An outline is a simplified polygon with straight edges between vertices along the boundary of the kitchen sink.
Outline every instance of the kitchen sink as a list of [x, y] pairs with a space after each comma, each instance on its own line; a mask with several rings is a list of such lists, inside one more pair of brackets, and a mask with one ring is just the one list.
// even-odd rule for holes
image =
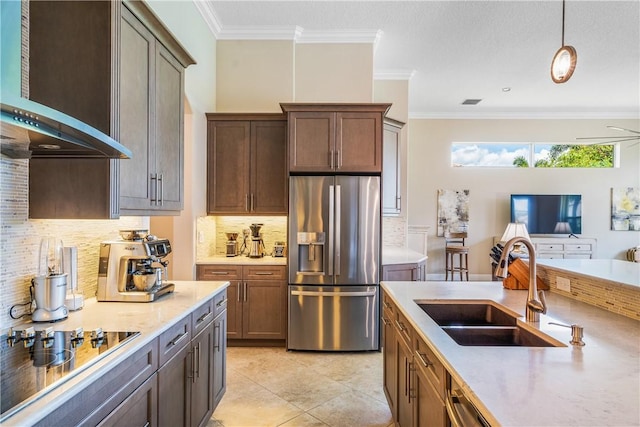
[[517, 323], [520, 315], [492, 301], [450, 300], [415, 301], [421, 309], [428, 315], [458, 344], [464, 346], [509, 346], [532, 347], [561, 347], [565, 345], [540, 332], [534, 332]]
[[534, 347], [551, 347], [564, 346], [555, 343], [549, 339], [547, 339], [519, 326], [502, 326], [482, 327], [466, 326], [464, 327], [443, 327], [442, 329], [458, 344], [464, 346], [511, 346]]
[[463, 301], [456, 300], [450, 301], [444, 300], [440, 301], [418, 302], [419, 307], [424, 311], [440, 326], [516, 326], [518, 314], [491, 302]]

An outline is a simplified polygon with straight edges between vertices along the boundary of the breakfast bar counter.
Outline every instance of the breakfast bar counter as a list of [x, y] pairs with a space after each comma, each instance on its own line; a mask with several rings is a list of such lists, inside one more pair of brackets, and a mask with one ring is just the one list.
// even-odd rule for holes
[[[606, 311], [555, 293], [546, 292], [548, 313], [540, 316], [539, 323], [528, 323], [523, 319], [527, 291], [504, 289], [500, 282], [381, 282], [385, 294], [407, 320], [418, 336], [433, 352], [467, 397], [492, 426], [601, 426], [605, 425], [628, 426], [640, 426], [640, 323], [636, 320]], [[425, 302], [429, 300], [470, 300], [493, 301], [521, 315], [517, 323], [547, 335], [561, 347], [532, 347], [466, 346], [457, 344], [415, 301]], [[570, 345], [571, 329], [550, 323], [579, 324], [584, 327], [584, 347]]]

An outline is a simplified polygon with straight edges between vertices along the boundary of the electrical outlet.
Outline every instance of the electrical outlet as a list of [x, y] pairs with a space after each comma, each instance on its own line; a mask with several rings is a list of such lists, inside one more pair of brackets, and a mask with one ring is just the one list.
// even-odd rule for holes
[[200, 231], [198, 233], [198, 242], [200, 243], [204, 243], [205, 235], [204, 237], [204, 232]]
[[558, 290], [569, 292], [571, 291], [570, 280], [566, 278], [558, 276], [556, 278], [556, 283]]

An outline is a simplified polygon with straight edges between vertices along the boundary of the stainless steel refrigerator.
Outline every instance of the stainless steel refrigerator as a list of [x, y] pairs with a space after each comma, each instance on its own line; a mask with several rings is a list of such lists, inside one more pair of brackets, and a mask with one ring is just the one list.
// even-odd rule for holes
[[288, 349], [295, 350], [353, 351], [379, 349], [379, 298], [381, 205], [379, 176], [290, 176], [288, 243], [289, 260]]

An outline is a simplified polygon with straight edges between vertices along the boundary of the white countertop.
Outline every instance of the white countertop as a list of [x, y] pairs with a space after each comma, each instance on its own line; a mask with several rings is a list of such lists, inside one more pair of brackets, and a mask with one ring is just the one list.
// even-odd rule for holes
[[620, 284], [640, 288], [640, 263], [611, 259], [539, 259], [535, 264], [573, 273], [602, 279], [619, 283]]
[[419, 252], [407, 248], [391, 247], [382, 247], [382, 265], [412, 264], [421, 262], [426, 260], [427, 256]]
[[99, 327], [106, 331], [139, 331], [141, 334], [87, 368], [77, 373], [73, 373], [65, 377], [65, 381], [3, 422], [2, 426], [20, 426], [31, 425], [65, 402], [71, 399], [96, 379], [133, 354], [187, 314], [228, 287], [229, 282], [213, 281], [174, 281], [175, 292], [163, 296], [156, 301], [145, 303], [97, 302], [95, 298], [86, 300], [84, 308], [70, 313], [66, 320], [54, 323], [31, 323], [27, 326], [33, 326], [38, 330], [51, 326], [57, 331], [68, 331], [81, 326], [86, 332]]
[[258, 258], [252, 258], [245, 256], [228, 257], [224, 256], [214, 256], [212, 257], [207, 257], [196, 260], [196, 264], [204, 265], [211, 264], [236, 265], [287, 265], [287, 257], [276, 257], [266, 256]]
[[[548, 314], [540, 316], [540, 323], [531, 325], [561, 342], [566, 343], [567, 347], [532, 348], [524, 347], [483, 347], [459, 346], [413, 301], [423, 299], [470, 299], [493, 300], [523, 315], [527, 291], [504, 289], [500, 283], [492, 282], [382, 282], [382, 286], [396, 302], [423, 339], [432, 346], [446, 368], [461, 385], [468, 397], [481, 411], [494, 426], [623, 426], [640, 425], [640, 322], [547, 291]], [[548, 324], [551, 320], [565, 324], [580, 323], [584, 328], [584, 347], [575, 347], [568, 344], [571, 337], [570, 329]]]

